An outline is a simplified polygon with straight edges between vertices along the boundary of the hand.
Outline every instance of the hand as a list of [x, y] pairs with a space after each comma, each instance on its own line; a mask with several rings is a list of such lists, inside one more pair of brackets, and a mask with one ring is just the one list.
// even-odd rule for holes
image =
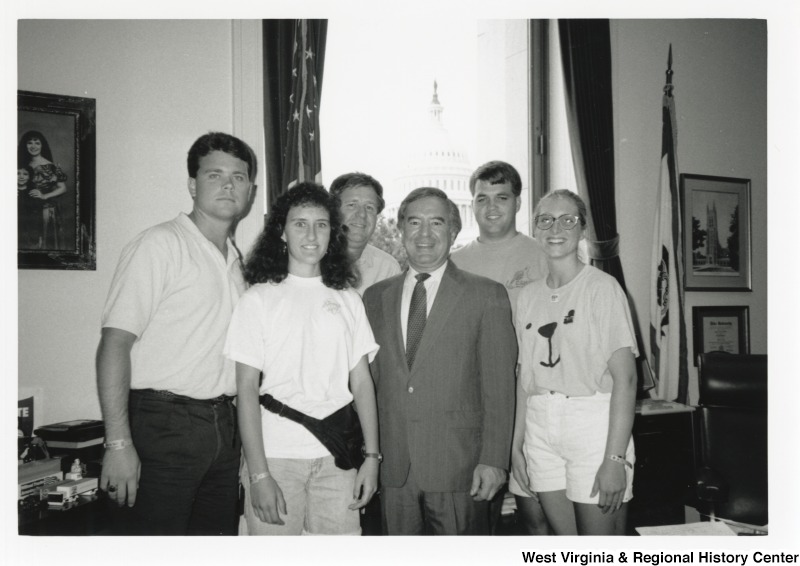
[[627, 484], [626, 477], [627, 470], [624, 464], [606, 459], [601, 465], [596, 475], [590, 497], [594, 497], [599, 491], [599, 497], [598, 506], [604, 514], [616, 512], [622, 505]]
[[117, 503], [120, 507], [126, 504], [131, 508], [135, 504], [141, 470], [140, 460], [133, 444], [117, 450], [106, 450], [103, 459], [102, 470], [99, 487], [108, 494], [109, 499]]
[[517, 483], [525, 494], [530, 497], [535, 498], [538, 502], [538, 498], [530, 487], [527, 471], [527, 463], [523, 453], [520, 451], [512, 451], [511, 464], [512, 462], [512, 473]]
[[473, 479], [470, 494], [475, 501], [491, 500], [507, 479], [507, 473], [505, 470], [484, 464], [478, 464], [473, 473]]
[[46, 200], [46, 198], [42, 192], [38, 189], [34, 189], [30, 191], [29, 195], [33, 198], [41, 199], [42, 200]]
[[255, 514], [262, 522], [279, 525], [284, 525], [284, 521], [280, 517], [281, 514], [286, 515], [287, 513], [285, 500], [281, 490], [276, 481], [270, 476], [250, 485], [250, 499]]
[[353, 495], [354, 503], [348, 506], [349, 509], [354, 510], [360, 509], [366, 506], [377, 491], [379, 461], [374, 458], [366, 458], [364, 462], [358, 471], [354, 487]]

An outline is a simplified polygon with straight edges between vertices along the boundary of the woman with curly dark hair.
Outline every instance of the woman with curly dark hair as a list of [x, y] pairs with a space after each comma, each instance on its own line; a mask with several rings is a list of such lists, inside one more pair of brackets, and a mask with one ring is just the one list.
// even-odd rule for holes
[[326, 197], [318, 190], [323, 188], [313, 183], [303, 183], [294, 187], [273, 205], [265, 228], [252, 249], [245, 265], [245, 278], [250, 285], [268, 282], [279, 283], [285, 279], [289, 272], [290, 256], [287, 252], [285, 232], [288, 215], [293, 207], [315, 207], [327, 212], [330, 226], [330, 236], [326, 252], [318, 262], [323, 284], [328, 287], [339, 290], [355, 286], [357, 277], [347, 256], [347, 239], [342, 229], [338, 204], [326, 191]]
[[[224, 354], [236, 363], [239, 424], [245, 458], [245, 519], [240, 525], [240, 534], [256, 535], [329, 534], [360, 534], [358, 510], [366, 505], [376, 491], [379, 460], [377, 414], [374, 389], [368, 365], [378, 350], [359, 295], [351, 286], [356, 281], [346, 255], [347, 244], [341, 228], [337, 201], [322, 187], [313, 183], [301, 183], [279, 198], [272, 209], [265, 228], [246, 262], [245, 277], [252, 286], [240, 299], [231, 321]], [[302, 425], [259, 407], [259, 397], [265, 394], [313, 418], [322, 419], [354, 402], [364, 434], [367, 457], [359, 469], [340, 470], [327, 448]]]

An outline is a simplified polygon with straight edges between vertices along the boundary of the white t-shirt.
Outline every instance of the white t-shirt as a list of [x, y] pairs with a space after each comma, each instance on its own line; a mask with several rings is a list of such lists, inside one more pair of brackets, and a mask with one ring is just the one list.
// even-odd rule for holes
[[[268, 393], [289, 406], [315, 418], [324, 418], [352, 401], [353, 397], [349, 389], [349, 373], [365, 354], [372, 361], [378, 350], [359, 295], [352, 289], [339, 291], [325, 287], [320, 277], [304, 278], [289, 274], [280, 284], [266, 283], [254, 285], [242, 296], [232, 317], [224, 350], [227, 358], [263, 371], [260, 394]], [[330, 454], [323, 445], [301, 425], [261, 408], [265, 456], [272, 458], [317, 458]]]
[[363, 296], [364, 291], [370, 286], [375, 283], [401, 273], [400, 265], [394, 257], [382, 250], [374, 246], [367, 244], [363, 251], [361, 257], [354, 263], [361, 275], [361, 280], [359, 286], [354, 289]]
[[500, 242], [482, 242], [477, 239], [454, 251], [451, 255], [451, 259], [460, 269], [489, 278], [504, 285], [508, 293], [513, 312], [516, 307], [517, 298], [521, 290], [532, 282], [547, 275], [548, 269], [546, 258], [536, 240], [522, 233], [518, 233], [513, 238]]
[[123, 249], [108, 295], [101, 320], [102, 326], [125, 330], [138, 336], [131, 353], [132, 373], [131, 388], [165, 390], [198, 399], [210, 399], [223, 394], [235, 395], [235, 366], [221, 354], [229, 321], [237, 300], [246, 287], [241, 270], [241, 263], [235, 248], [229, 239], [227, 258], [203, 235], [187, 215], [181, 213], [176, 219], [153, 227], [141, 233]]
[[533, 394], [536, 388], [560, 392], [572, 396], [589, 396], [597, 392], [610, 393], [613, 383], [607, 362], [613, 353], [620, 348], [629, 347], [636, 357], [638, 353], [627, 297], [615, 278], [587, 264], [571, 282], [557, 289], [549, 289], [544, 278], [523, 289], [519, 296], [515, 318], [515, 326], [519, 347], [520, 377], [523, 388], [528, 394]]

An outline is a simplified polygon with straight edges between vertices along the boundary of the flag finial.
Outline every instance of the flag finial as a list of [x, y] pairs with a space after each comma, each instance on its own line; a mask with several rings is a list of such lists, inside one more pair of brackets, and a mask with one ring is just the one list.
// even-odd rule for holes
[[666, 76], [666, 83], [664, 89], [664, 93], [668, 96], [672, 96], [673, 85], [672, 84], [672, 77], [673, 73], [672, 66], [672, 46], [670, 43], [669, 48], [667, 65]]

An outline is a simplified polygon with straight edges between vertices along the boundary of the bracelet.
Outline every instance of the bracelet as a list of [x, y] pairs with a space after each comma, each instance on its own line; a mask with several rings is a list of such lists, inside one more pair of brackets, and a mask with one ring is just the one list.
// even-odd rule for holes
[[251, 485], [260, 481], [266, 478], [271, 477], [270, 473], [265, 471], [265, 472], [258, 473], [256, 474], [252, 474], [249, 476], [249, 480]]
[[615, 455], [609, 455], [607, 458], [612, 461], [623, 464], [627, 467], [631, 469], [634, 467], [632, 463], [627, 460], [622, 456], [613, 454]]
[[108, 442], [105, 442], [103, 445], [104, 448], [110, 450], [119, 450], [123, 449], [128, 446], [132, 446], [133, 444], [131, 440], [127, 439], [120, 439]]
[[366, 458], [372, 458], [377, 459], [380, 464], [383, 460], [383, 455], [380, 453], [375, 453], [363, 452], [363, 456]]

